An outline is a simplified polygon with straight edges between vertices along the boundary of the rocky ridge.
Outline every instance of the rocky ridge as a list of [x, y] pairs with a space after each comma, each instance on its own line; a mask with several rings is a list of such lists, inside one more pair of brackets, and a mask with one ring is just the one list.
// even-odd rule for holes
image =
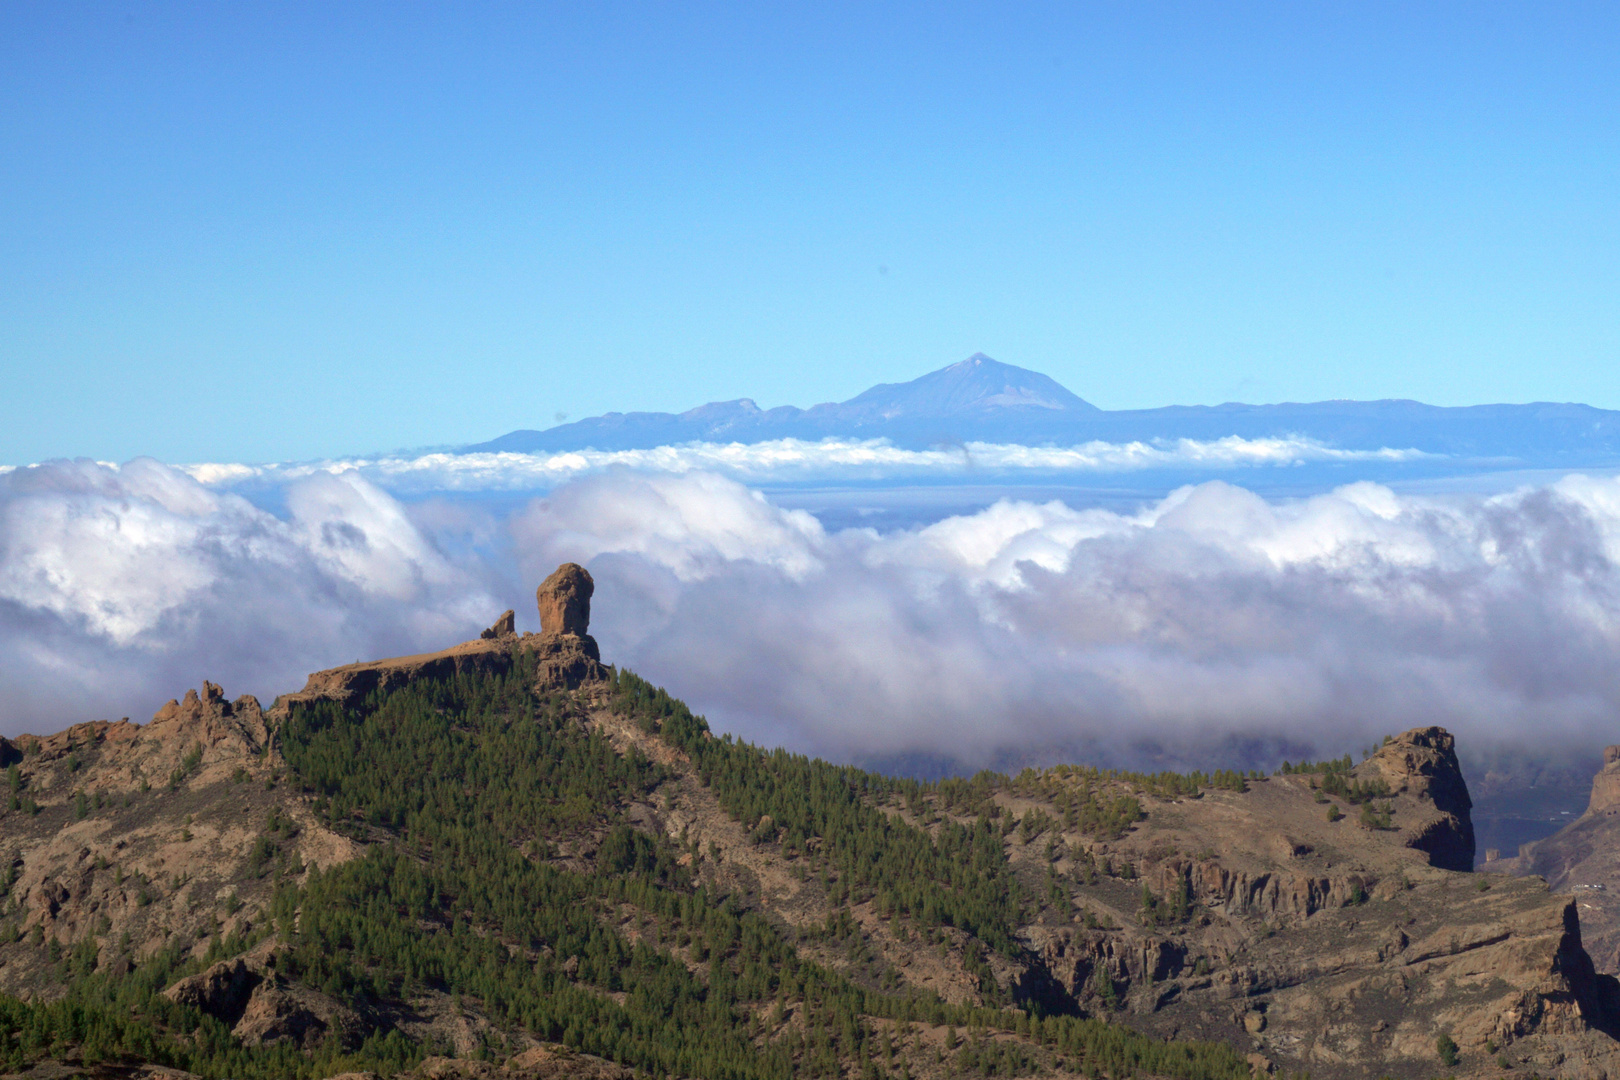
[[[780, 924], [803, 954], [830, 968], [966, 1003], [1008, 999], [1027, 1010], [1101, 1016], [1160, 1037], [1221, 1039], [1249, 1054], [1255, 1069], [1331, 1076], [1432, 1076], [1438, 1034], [1461, 1046], [1461, 1075], [1501, 1075], [1503, 1065], [1571, 1078], [1620, 1075], [1620, 985], [1597, 971], [1582, 942], [1587, 903], [1555, 895], [1534, 878], [1474, 874], [1469, 799], [1449, 733], [1431, 726], [1392, 738], [1333, 786], [1324, 772], [1302, 772], [1169, 790], [1145, 780], [1069, 767], [1026, 773], [994, 786], [971, 813], [940, 798], [877, 800], [885, 814], [937, 833], [946, 822], [993, 814], [1013, 873], [1038, 903], [1010, 951], [990, 952], [953, 927], [925, 937], [868, 901], [842, 900], [838, 883], [810, 873], [770, 820], [734, 819], [681, 751], [612, 707], [596, 642], [587, 634], [593, 583], [584, 568], [565, 564], [537, 590], [541, 634], [518, 634], [509, 611], [479, 638], [436, 653], [331, 668], [264, 711], [251, 696], [231, 701], [211, 682], [164, 706], [147, 725], [101, 722], [0, 742], [0, 765], [13, 766], [13, 806], [0, 817], [0, 851], [11, 867], [0, 953], [0, 991], [31, 998], [59, 993], [57, 954], [104, 970], [127, 970], [166, 949], [203, 963], [230, 936], [254, 943], [168, 985], [164, 996], [209, 1012], [246, 1045], [354, 1040], [392, 1028], [455, 1050], [420, 1063], [410, 1077], [627, 1076], [620, 1067], [520, 1035], [504, 1064], [475, 1061], [495, 1027], [475, 1003], [427, 990], [394, 1000], [346, 1001], [283, 974], [271, 905], [275, 889], [359, 856], [386, 836], [360, 826], [335, 832], [291, 778], [277, 738], [295, 705], [325, 700], [348, 706], [411, 681], [461, 672], [508, 672], [523, 652], [535, 656], [536, 694], [568, 694], [587, 724], [619, 749], [658, 762], [669, 775], [650, 799], [620, 808], [634, 828], [676, 844], [698, 884]], [[944, 1030], [920, 1033], [910, 1075], [947, 1075]], [[590, 868], [603, 835], [592, 830], [554, 841], [557, 864]], [[1137, 809], [1099, 828], [1075, 808], [1126, 803]], [[1588, 829], [1620, 818], [1596, 784]], [[655, 941], [629, 914], [609, 924], [628, 939]], [[813, 931], [847, 916], [854, 936], [835, 940]]]
[[[1025, 927], [1019, 958], [990, 957], [994, 977], [1018, 996], [1059, 1010], [1071, 1003], [1161, 1036], [1221, 1039], [1249, 1049], [1263, 1069], [1309, 1070], [1313, 1075], [1420, 1075], [1434, 1063], [1437, 1034], [1449, 1033], [1476, 1065], [1497, 1059], [1570, 1076], [1600, 1076], [1620, 1066], [1620, 1053], [1609, 1033], [1620, 1014], [1620, 986], [1596, 972], [1583, 949], [1576, 907], [1533, 881], [1491, 882], [1468, 873], [1473, 847], [1466, 792], [1448, 733], [1429, 727], [1397, 736], [1354, 770], [1354, 782], [1387, 784], [1390, 826], [1372, 828], [1328, 815], [1314, 777], [1298, 774], [1248, 781], [1248, 791], [1207, 790], [1195, 798], [1140, 796], [1145, 817], [1114, 839], [1098, 839], [1062, 825], [1064, 776], [1029, 782], [995, 794], [1007, 822], [1009, 858], [1032, 889], [1059, 881], [1072, 915], [1053, 912]], [[647, 820], [720, 855], [700, 867], [714, 887], [745, 889], [784, 921], [813, 924], [830, 913], [815, 882], [797, 882], [732, 823], [683, 793], [671, 811]], [[973, 993], [973, 980], [935, 969], [872, 918], [868, 934], [905, 974], [943, 995]], [[595, 720], [623, 744], [656, 753], [653, 741], [607, 716]], [[1171, 903], [1185, 895], [1185, 915], [1145, 919], [1145, 898]]]

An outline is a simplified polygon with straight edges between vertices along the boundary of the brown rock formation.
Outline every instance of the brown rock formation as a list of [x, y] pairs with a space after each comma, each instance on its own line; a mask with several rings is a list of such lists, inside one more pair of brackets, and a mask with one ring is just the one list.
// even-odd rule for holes
[[515, 611], [509, 608], [491, 627], [481, 632], [480, 638], [486, 640], [499, 638], [515, 634]]
[[571, 563], [560, 566], [536, 591], [543, 632], [539, 635], [515, 633], [515, 612], [508, 610], [476, 639], [436, 652], [346, 665], [311, 674], [303, 690], [279, 697], [272, 711], [280, 715], [297, 703], [329, 698], [347, 704], [357, 702], [373, 691], [388, 691], [420, 678], [438, 678], [466, 671], [508, 671], [518, 650], [533, 650], [538, 656], [538, 682], [542, 687], [571, 689], [607, 678], [610, 672], [600, 661], [599, 645], [587, 634], [593, 582], [585, 568]]
[[262, 972], [249, 967], [243, 957], [219, 962], [197, 974], [180, 980], [162, 992], [171, 1001], [205, 1011], [230, 1026], [240, 1019], [254, 990], [262, 980]]
[[243, 957], [220, 962], [195, 975], [181, 979], [162, 992], [170, 1000], [199, 1009], [226, 1024], [245, 1045], [256, 1046], [287, 1040], [307, 1048], [314, 1045], [333, 1030], [341, 1037], [359, 1027], [357, 1014], [325, 995], [292, 983], [267, 966], [270, 951], [262, 948]]
[[1594, 778], [1587, 813], [1592, 814], [1611, 812], [1620, 805], [1620, 746], [1609, 746], [1604, 749], [1604, 764]]
[[575, 563], [564, 563], [537, 588], [537, 600], [543, 636], [570, 635], [587, 636], [590, 614], [590, 600], [594, 590], [594, 582], [587, 570]]
[[264, 745], [269, 733], [265, 718], [257, 699], [248, 694], [234, 702], [227, 701], [221, 687], [204, 679], [202, 696], [195, 690], [188, 690], [181, 701], [171, 700], [157, 712], [142, 734], [144, 738], [166, 740], [193, 738], [209, 748], [227, 744], [249, 751], [256, 751]]
[[572, 689], [589, 682], [599, 681], [608, 677], [608, 671], [601, 663], [597, 643], [588, 633], [591, 598], [595, 585], [588, 571], [573, 562], [562, 565], [545, 580], [537, 590], [537, 603], [543, 631], [536, 646], [539, 656], [539, 679], [542, 685]]
[[1491, 861], [1486, 868], [1496, 873], [1542, 876], [1555, 891], [1573, 893], [1577, 899], [1585, 948], [1598, 972], [1620, 975], [1620, 862], [1615, 859], [1620, 850], [1620, 746], [1610, 746], [1604, 750], [1604, 764], [1594, 777], [1588, 811], [1555, 834], [1522, 846], [1516, 857]]
[[1433, 866], [1465, 872], [1473, 869], [1476, 844], [1470, 813], [1472, 804], [1455, 752], [1455, 740], [1444, 728], [1431, 727], [1410, 730], [1388, 742], [1357, 770], [1359, 775], [1366, 773], [1384, 780], [1396, 795], [1411, 795], [1433, 811], [1414, 828], [1408, 828], [1407, 845], [1427, 853]]

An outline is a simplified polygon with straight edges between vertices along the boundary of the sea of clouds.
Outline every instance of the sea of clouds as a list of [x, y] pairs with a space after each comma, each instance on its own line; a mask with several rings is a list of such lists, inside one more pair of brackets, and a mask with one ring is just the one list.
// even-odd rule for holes
[[307, 671], [366, 658], [434, 649], [473, 636], [509, 606], [534, 630], [533, 585], [564, 559], [586, 563], [597, 581], [593, 628], [607, 658], [668, 686], [728, 731], [846, 760], [948, 762], [962, 767], [1081, 757], [1138, 765], [1257, 765], [1358, 750], [1389, 731], [1441, 723], [1477, 747], [1602, 746], [1620, 709], [1620, 480], [1577, 475], [1500, 495], [1412, 496], [1364, 482], [1293, 501], [1270, 500], [1222, 481], [1187, 486], [1128, 513], [1006, 498], [982, 510], [903, 530], [827, 529], [811, 514], [779, 505], [727, 472], [697, 466], [592, 468], [533, 497], [429, 496], [351, 462], [250, 476], [279, 490], [274, 512], [232, 488], [244, 475], [136, 461], [125, 465], [50, 463], [0, 474], [0, 732], [47, 731], [81, 719], [144, 717], [205, 677], [264, 699], [301, 686]]
[[1167, 469], [1202, 470], [1242, 469], [1346, 463], [1400, 464], [1432, 457], [1414, 449], [1343, 450], [1303, 437], [1244, 438], [1235, 436], [1212, 440], [1181, 439], [1120, 443], [1097, 441], [1071, 447], [965, 442], [918, 450], [894, 446], [888, 439], [771, 440], [754, 443], [691, 443], [651, 448], [607, 451], [584, 450], [549, 453], [428, 453], [365, 456], [310, 463], [256, 465], [208, 463], [184, 467], [197, 480], [213, 485], [289, 482], [318, 473], [355, 473], [400, 493], [535, 490], [606, 471], [625, 469], [670, 473], [713, 472], [748, 483], [773, 482], [906, 481], [956, 475], [1114, 474]]

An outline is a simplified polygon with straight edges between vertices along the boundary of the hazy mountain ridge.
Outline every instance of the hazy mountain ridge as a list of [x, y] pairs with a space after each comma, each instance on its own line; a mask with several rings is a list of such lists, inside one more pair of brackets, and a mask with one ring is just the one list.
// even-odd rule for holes
[[757, 442], [776, 439], [887, 438], [899, 446], [919, 448], [966, 441], [1066, 445], [1188, 439], [1206, 441], [1235, 436], [1247, 439], [1303, 437], [1345, 450], [1414, 449], [1424, 453], [1529, 465], [1586, 465], [1620, 461], [1620, 412], [1571, 403], [1493, 404], [1444, 408], [1407, 400], [1185, 406], [1111, 411], [1098, 409], [1045, 375], [977, 355], [909, 382], [877, 385], [845, 402], [762, 410], [750, 399], [710, 403], [679, 414], [647, 412], [611, 413], [542, 430], [518, 430], [461, 452], [543, 452], [644, 449], [693, 442]]

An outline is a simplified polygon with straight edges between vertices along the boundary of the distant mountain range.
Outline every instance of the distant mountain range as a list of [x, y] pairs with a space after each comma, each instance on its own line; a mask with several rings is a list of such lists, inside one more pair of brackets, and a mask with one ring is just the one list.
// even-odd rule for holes
[[1295, 437], [1346, 450], [1411, 449], [1447, 457], [1494, 461], [1503, 466], [1572, 466], [1620, 462], [1620, 413], [1579, 404], [1545, 403], [1439, 407], [1408, 400], [1340, 401], [1264, 405], [1172, 406], [1154, 409], [1109, 411], [1096, 408], [1046, 375], [977, 355], [906, 383], [880, 384], [847, 401], [801, 409], [787, 405], [763, 411], [749, 398], [707, 404], [682, 413], [616, 412], [540, 430], [517, 430], [487, 442], [462, 448], [462, 452], [558, 452], [583, 449], [626, 450], [696, 442], [758, 442], [777, 439], [886, 438], [900, 447], [921, 448], [966, 442], [1062, 445], [1191, 439]]

